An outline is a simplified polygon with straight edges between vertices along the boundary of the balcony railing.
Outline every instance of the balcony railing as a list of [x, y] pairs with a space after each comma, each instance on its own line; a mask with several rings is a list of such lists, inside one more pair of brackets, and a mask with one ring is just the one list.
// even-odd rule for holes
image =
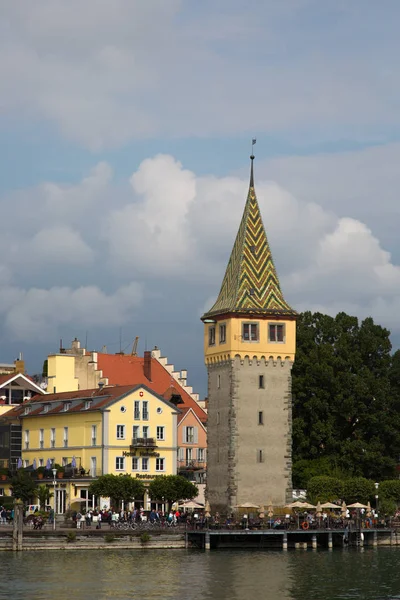
[[197, 460], [188, 460], [184, 459], [186, 460], [178, 460], [178, 469], [181, 470], [198, 470], [205, 469], [206, 467], [206, 461], [202, 460], [203, 461]]
[[136, 437], [132, 439], [132, 441], [131, 446], [134, 447], [138, 448], [142, 447], [147, 448], [153, 448], [157, 447], [157, 441], [153, 438], [142, 438]]

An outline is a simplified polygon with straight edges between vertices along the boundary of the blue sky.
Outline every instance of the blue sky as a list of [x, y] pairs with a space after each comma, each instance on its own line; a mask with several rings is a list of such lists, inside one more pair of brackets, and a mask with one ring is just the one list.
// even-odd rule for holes
[[0, 27], [0, 72], [2, 91], [0, 118], [0, 206], [3, 222], [0, 244], [0, 361], [11, 362], [19, 350], [24, 352], [30, 373], [39, 369], [47, 353], [56, 350], [61, 336], [67, 345], [73, 337], [88, 338], [90, 349], [119, 350], [120, 327], [125, 348], [140, 334], [140, 352], [157, 344], [178, 368], [188, 368], [190, 382], [204, 395], [207, 382], [202, 362], [202, 326], [198, 318], [217, 293], [247, 195], [250, 141], [256, 135], [256, 188], [285, 296], [297, 310], [347, 311], [362, 318], [370, 315], [392, 330], [395, 346], [400, 334], [397, 315], [400, 307], [400, 248], [398, 244], [400, 131], [400, 76], [397, 65], [400, 6], [396, 0], [379, 2], [328, 0], [222, 0], [218, 2], [189, 0], [115, 0], [112, 4], [104, 0], [38, 0], [33, 4], [17, 0], [2, 3]]

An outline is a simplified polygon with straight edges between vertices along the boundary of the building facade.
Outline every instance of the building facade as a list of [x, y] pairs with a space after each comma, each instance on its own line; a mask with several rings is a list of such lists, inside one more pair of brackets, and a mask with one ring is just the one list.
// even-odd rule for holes
[[[128, 474], [143, 481], [145, 485], [158, 475], [177, 474], [177, 417], [180, 410], [144, 385], [133, 386], [101, 386], [97, 389], [36, 396], [22, 405], [12, 409], [3, 418], [11, 424], [20, 424], [22, 434], [21, 467], [39, 472], [49, 466], [58, 470], [55, 505], [58, 513], [63, 513], [68, 508], [79, 508], [83, 505], [96, 505], [97, 499], [89, 498], [89, 487], [92, 480], [104, 474]], [[150, 508], [150, 499], [146, 493], [144, 498], [134, 500], [146, 509]], [[52, 482], [44, 479], [43, 483], [52, 488]]]
[[253, 160], [251, 156], [251, 171], [249, 191], [242, 219], [217, 300], [210, 310], [203, 316], [205, 361], [208, 373], [208, 420], [207, 497], [212, 509], [226, 514], [247, 501], [261, 506], [271, 502], [276, 506], [282, 506], [291, 499], [291, 369], [295, 357], [296, 337], [296, 312], [288, 305], [283, 296], [262, 220], [254, 186]]
[[[110, 354], [103, 352], [89, 352], [80, 346], [79, 340], [75, 339], [69, 348], [48, 357], [48, 392], [87, 389], [88, 382], [95, 388], [98, 384], [113, 385], [143, 384], [179, 408], [177, 437], [178, 443], [178, 473], [194, 481], [203, 487], [206, 475], [207, 447], [206, 426], [207, 414], [199, 402], [199, 397], [187, 383], [187, 370], [177, 371], [167, 358], [162, 356], [158, 348], [144, 352], [144, 356], [139, 356], [120, 353]], [[194, 436], [185, 435], [189, 430], [184, 427], [193, 427]]]

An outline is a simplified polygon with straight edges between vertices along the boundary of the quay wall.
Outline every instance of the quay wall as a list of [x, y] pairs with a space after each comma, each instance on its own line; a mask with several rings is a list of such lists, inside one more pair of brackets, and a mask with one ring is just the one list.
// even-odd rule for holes
[[[184, 534], [150, 535], [150, 539], [146, 542], [142, 542], [139, 535], [112, 533], [106, 532], [95, 535], [85, 535], [80, 533], [73, 539], [67, 536], [69, 532], [43, 533], [24, 532], [22, 547], [22, 551], [55, 550], [64, 550], [71, 551], [81, 549], [87, 550], [116, 549], [138, 550], [149, 549], [182, 549], [186, 547], [185, 538]], [[13, 551], [13, 546], [12, 533], [0, 535], [0, 551]]]

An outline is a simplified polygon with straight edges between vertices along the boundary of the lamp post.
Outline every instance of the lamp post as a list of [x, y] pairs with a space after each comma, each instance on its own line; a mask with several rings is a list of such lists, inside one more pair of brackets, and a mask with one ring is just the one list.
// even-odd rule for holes
[[55, 530], [56, 526], [56, 479], [57, 469], [53, 468], [52, 470], [53, 476], [54, 496], [54, 500], [53, 504], [54, 506], [53, 525], [53, 530]]
[[379, 484], [377, 481], [375, 484], [376, 495], [375, 493], [376, 506], [376, 510], [377, 516], [378, 518], [379, 502], [379, 496], [378, 494]]

